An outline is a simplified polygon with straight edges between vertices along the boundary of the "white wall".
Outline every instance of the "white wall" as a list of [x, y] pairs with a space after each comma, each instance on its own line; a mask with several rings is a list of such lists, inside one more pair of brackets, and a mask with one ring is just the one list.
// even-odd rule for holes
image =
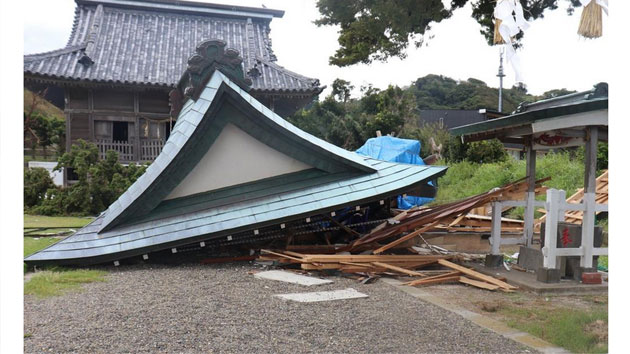
[[52, 171], [57, 166], [57, 162], [34, 161], [28, 161], [28, 168], [42, 168], [46, 169], [49, 173], [55, 185], [59, 186], [63, 186], [63, 169], [60, 171]]
[[171, 199], [254, 181], [261, 179], [290, 173], [308, 169], [313, 167], [294, 159], [260, 142], [232, 124], [227, 124], [214, 143], [197, 165], [184, 179], [165, 199]]

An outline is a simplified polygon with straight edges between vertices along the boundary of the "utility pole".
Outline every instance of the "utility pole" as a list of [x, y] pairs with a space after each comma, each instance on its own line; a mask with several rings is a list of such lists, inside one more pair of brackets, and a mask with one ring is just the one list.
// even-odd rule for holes
[[502, 46], [501, 45], [500, 52], [500, 61], [499, 70], [497, 76], [499, 77], [500, 83], [499, 87], [498, 108], [498, 112], [502, 112], [502, 95], [503, 83], [503, 79], [506, 75], [504, 74], [503, 65], [503, 57], [505, 50], [506, 49]]

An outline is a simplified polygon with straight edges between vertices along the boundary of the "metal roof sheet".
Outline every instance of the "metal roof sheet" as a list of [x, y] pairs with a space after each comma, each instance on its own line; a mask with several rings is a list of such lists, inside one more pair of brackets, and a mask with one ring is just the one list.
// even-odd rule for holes
[[[446, 167], [413, 165], [380, 161], [349, 152], [301, 131], [269, 110], [216, 70], [198, 100], [185, 103], [172, 133], [158, 158], [136, 182], [96, 220], [63, 241], [26, 258], [26, 262], [79, 263], [101, 262], [186, 244], [200, 240], [216, 238], [229, 233], [263, 226], [373, 201], [408, 191], [446, 172]], [[318, 166], [316, 159], [322, 160], [321, 167], [238, 186], [225, 190], [212, 191], [178, 199], [162, 200], [177, 183], [176, 173], [185, 175], [195, 164], [186, 167], [182, 162], [196, 163], [190, 152], [201, 150], [202, 156], [209, 147], [200, 150], [193, 140], [212, 143], [211, 134], [218, 134], [217, 127], [209, 124], [220, 121], [221, 113], [213, 107], [224, 107], [227, 100], [244, 111], [243, 115], [256, 125], [247, 132], [258, 138], [268, 138], [265, 143], [286, 153], [288, 149], [307, 152], [300, 156], [314, 166]], [[130, 209], [132, 217], [108, 229], [106, 227]], [[132, 205], [140, 205], [146, 209], [145, 214], [138, 214]], [[228, 111], [230, 119], [236, 119], [233, 111]], [[248, 129], [245, 123], [236, 121], [243, 129]], [[265, 135], [264, 131], [274, 128]], [[187, 151], [188, 146], [195, 148]]]

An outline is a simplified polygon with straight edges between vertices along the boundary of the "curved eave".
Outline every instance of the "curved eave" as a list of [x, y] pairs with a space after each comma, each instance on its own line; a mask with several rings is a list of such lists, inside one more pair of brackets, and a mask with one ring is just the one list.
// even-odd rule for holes
[[[24, 70], [24, 80], [42, 83], [47, 83], [62, 86], [92, 86], [109, 87], [134, 88], [163, 89], [171, 89], [175, 87], [175, 84], [160, 82], [143, 82], [131, 81], [109, 80], [97, 80], [53, 75], [37, 73], [29, 70]], [[275, 89], [253, 88], [249, 91], [256, 96], [291, 97], [312, 97], [321, 93], [327, 86], [299, 89]]]
[[[96, 232], [106, 215], [102, 215], [72, 236], [35, 254], [26, 257], [25, 261], [29, 264], [87, 265], [113, 261], [200, 242], [218, 239], [226, 236], [289, 222], [302, 220], [306, 217], [325, 214], [345, 208], [375, 202], [407, 192], [443, 175], [448, 167], [409, 165], [386, 162], [365, 158], [382, 168], [373, 175], [353, 177], [345, 180], [348, 191], [335, 193], [329, 197], [298, 204], [292, 207], [268, 210], [269, 206], [279, 202], [274, 198], [236, 203], [235, 208], [239, 207], [243, 210], [261, 210], [260, 214], [240, 216], [218, 223], [212, 223], [214, 209], [203, 212], [197, 211], [182, 219], [166, 219], [137, 224], [98, 234]], [[292, 192], [293, 198], [303, 200], [306, 193], [322, 195], [318, 189], [309, 188], [300, 193]], [[328, 185], [317, 187], [321, 189], [329, 188], [340, 189], [339, 182], [334, 182]], [[397, 169], [388, 177], [378, 176], [391, 168]], [[238, 211], [227, 211], [235, 216], [239, 215]], [[385, 182], [378, 184], [379, 178], [386, 178]], [[356, 178], [356, 184], [351, 183]]]

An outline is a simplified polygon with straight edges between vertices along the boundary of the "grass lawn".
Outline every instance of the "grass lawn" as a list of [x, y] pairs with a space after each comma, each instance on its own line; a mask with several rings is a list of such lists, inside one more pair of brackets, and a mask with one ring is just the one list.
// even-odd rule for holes
[[47, 247], [59, 241], [59, 238], [51, 237], [42, 237], [38, 238], [28, 237], [24, 237], [24, 255], [25, 257], [29, 255]]
[[24, 229], [43, 228], [68, 227], [66, 228], [79, 228], [84, 226], [94, 219], [90, 217], [54, 217], [38, 215], [30, 215], [24, 214]]
[[[100, 270], [78, 269], [69, 269], [54, 267], [34, 274], [24, 285], [24, 294], [34, 295], [41, 298], [46, 297], [60, 295], [68, 291], [79, 290], [81, 284], [86, 283], [105, 281], [104, 276], [108, 273]], [[67, 217], [53, 217], [34, 215], [24, 215], [24, 230], [31, 229], [64, 227], [76, 229], [85, 226], [94, 218]], [[61, 240], [60, 238], [54, 237], [24, 237], [24, 257], [47, 247]], [[49, 229], [53, 233], [59, 232], [62, 229]], [[37, 233], [43, 233], [48, 230], [38, 230]]]
[[107, 272], [99, 270], [79, 269], [56, 269], [37, 272], [24, 286], [24, 295], [34, 295], [41, 298], [60, 295], [66, 292], [80, 290], [81, 284], [85, 283], [100, 282], [105, 281], [105, 276]]
[[608, 321], [607, 298], [593, 297], [593, 305], [587, 310], [578, 308], [560, 307], [550, 307], [544, 306], [533, 308], [525, 306], [517, 306], [511, 305], [500, 308], [499, 313], [505, 317], [509, 326], [529, 333], [575, 353], [606, 353], [608, 349]]

